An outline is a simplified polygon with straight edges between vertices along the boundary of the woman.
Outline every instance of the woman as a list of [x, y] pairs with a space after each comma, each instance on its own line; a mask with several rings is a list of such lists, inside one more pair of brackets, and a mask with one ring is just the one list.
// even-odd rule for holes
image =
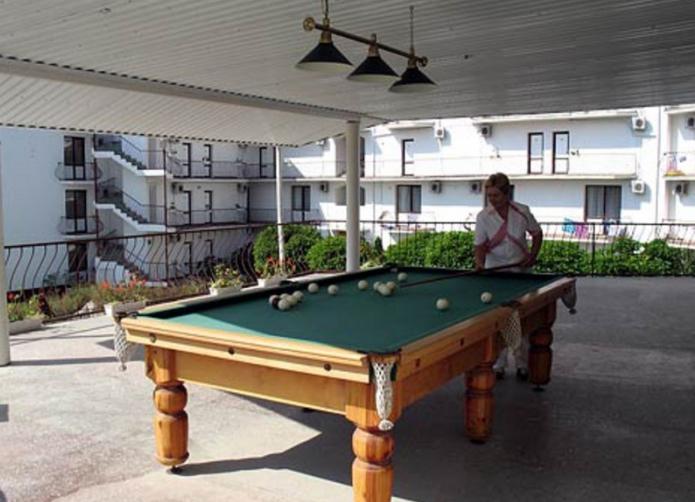
[[[490, 176], [485, 183], [485, 194], [489, 205], [477, 214], [475, 234], [475, 259], [476, 269], [480, 271], [491, 268], [510, 266], [504, 271], [528, 272], [535, 263], [542, 244], [542, 230], [527, 206], [511, 201], [509, 196], [511, 189], [509, 179], [504, 173], [497, 173]], [[522, 339], [522, 345], [515, 355], [517, 366], [517, 379], [526, 380], [528, 376], [526, 341]], [[495, 373], [499, 379], [504, 378], [507, 361], [507, 349], [504, 348], [494, 366]], [[531, 236], [532, 244], [529, 250], [526, 237], [527, 232]]]

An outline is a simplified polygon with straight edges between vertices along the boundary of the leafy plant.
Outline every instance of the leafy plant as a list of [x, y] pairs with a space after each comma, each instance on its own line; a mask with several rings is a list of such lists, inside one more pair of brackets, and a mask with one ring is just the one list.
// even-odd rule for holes
[[41, 318], [42, 316], [39, 310], [37, 297], [33, 296], [27, 300], [24, 300], [20, 297], [10, 294], [8, 297], [8, 303], [7, 305], [9, 321], [12, 322], [35, 318]]
[[[328, 237], [317, 242], [309, 251], [307, 255], [307, 260], [309, 267], [313, 270], [344, 270], [346, 262], [346, 237], [342, 235]], [[360, 261], [364, 263], [380, 259], [379, 255], [371, 245], [365, 241], [361, 241], [360, 246]]]
[[240, 288], [243, 286], [243, 282], [239, 273], [233, 268], [225, 264], [217, 264], [213, 270], [213, 279], [210, 286], [214, 288]]
[[[321, 239], [320, 234], [316, 228], [306, 225], [287, 225], [283, 227], [283, 238], [285, 245], [285, 257], [293, 260], [294, 263], [300, 266], [306, 265], [306, 256], [310, 248]], [[254, 264], [255, 268], [259, 270], [264, 267], [268, 258], [272, 258], [277, 261], [279, 257], [277, 230], [276, 226], [268, 226], [259, 233], [254, 242], [253, 250]]]
[[560, 241], [544, 241], [540, 251], [535, 269], [538, 272], [544, 272], [577, 275], [582, 275], [590, 273], [590, 257], [589, 253], [583, 250], [577, 243]]
[[400, 265], [419, 266], [425, 266], [427, 250], [433, 240], [437, 234], [430, 232], [418, 232], [414, 234], [406, 237], [396, 244], [390, 246], [385, 253], [385, 261], [391, 263]]
[[451, 231], [453, 232], [439, 233], [434, 235], [429, 239], [425, 252], [425, 266], [434, 267], [440, 267], [460, 269], [470, 269], [475, 266], [474, 251], [474, 234], [470, 232]]

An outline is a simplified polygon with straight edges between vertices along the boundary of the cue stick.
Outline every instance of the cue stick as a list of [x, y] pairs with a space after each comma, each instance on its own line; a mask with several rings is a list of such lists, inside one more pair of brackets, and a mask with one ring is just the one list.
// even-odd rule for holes
[[494, 272], [509, 268], [521, 266], [524, 262], [517, 263], [506, 265], [488, 268], [481, 271], [469, 270], [449, 275], [424, 280], [411, 283], [399, 284], [400, 289], [422, 285], [429, 283], [465, 276], [483, 274], [489, 272]]

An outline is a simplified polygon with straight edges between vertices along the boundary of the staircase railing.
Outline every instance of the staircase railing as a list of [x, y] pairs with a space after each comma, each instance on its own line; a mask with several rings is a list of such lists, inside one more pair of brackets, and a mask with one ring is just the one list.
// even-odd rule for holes
[[164, 224], [165, 220], [164, 216], [165, 210], [164, 205], [145, 204], [125, 192], [115, 184], [115, 177], [98, 184], [96, 199], [97, 203], [104, 203], [113, 204], [119, 209], [132, 219], [139, 223]]

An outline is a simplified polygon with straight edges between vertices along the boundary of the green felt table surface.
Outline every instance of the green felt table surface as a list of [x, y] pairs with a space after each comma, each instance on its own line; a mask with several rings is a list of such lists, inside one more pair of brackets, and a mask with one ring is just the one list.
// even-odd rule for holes
[[[320, 286], [319, 293], [311, 294], [306, 290], [307, 282], [299, 286], [289, 286], [191, 305], [164, 309], [139, 316], [178, 324], [317, 343], [368, 353], [391, 353], [410, 343], [520, 297], [559, 278], [559, 276], [542, 274], [499, 274], [463, 276], [407, 288], [398, 288], [391, 297], [383, 297], [371, 288], [375, 281], [397, 281], [397, 273], [383, 268], [376, 270], [316, 281]], [[304, 300], [289, 311], [276, 310], [269, 305], [268, 298], [273, 293], [290, 292], [297, 289], [304, 291]], [[402, 267], [397, 270], [409, 274], [405, 284], [451, 274], [451, 271], [432, 269]], [[436, 310], [437, 298], [447, 298], [451, 304], [447, 311]], [[480, 298], [483, 291], [492, 293], [494, 301], [485, 305]], [[339, 285], [339, 293], [333, 297], [326, 292], [329, 284]], [[368, 280], [370, 287], [365, 291], [358, 290], [357, 284], [360, 279]]]

